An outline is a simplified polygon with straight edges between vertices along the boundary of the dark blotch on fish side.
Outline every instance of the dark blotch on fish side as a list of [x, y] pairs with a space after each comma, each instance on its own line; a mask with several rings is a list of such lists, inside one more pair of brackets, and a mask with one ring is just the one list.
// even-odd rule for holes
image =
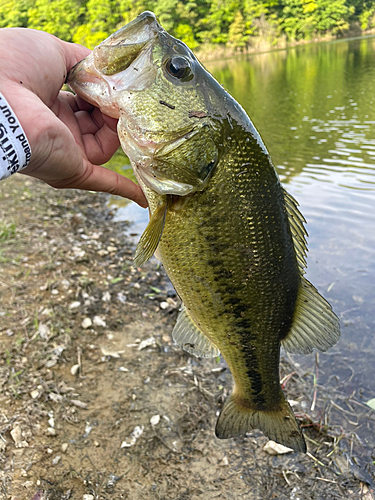
[[203, 111], [190, 111], [188, 115], [190, 119], [191, 118], [193, 117], [202, 118], [207, 117], [207, 114]]
[[173, 110], [175, 109], [175, 106], [168, 103], [162, 100], [160, 100], [159, 103]]

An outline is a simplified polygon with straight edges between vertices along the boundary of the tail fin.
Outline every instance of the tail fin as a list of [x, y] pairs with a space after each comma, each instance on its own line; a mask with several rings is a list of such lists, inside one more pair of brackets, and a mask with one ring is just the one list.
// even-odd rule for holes
[[253, 429], [260, 429], [269, 439], [300, 452], [306, 453], [306, 444], [293, 412], [289, 404], [283, 395], [278, 409], [271, 411], [260, 411], [245, 407], [237, 403], [233, 394], [227, 400], [217, 422], [215, 431], [217, 438], [224, 439], [243, 435]]

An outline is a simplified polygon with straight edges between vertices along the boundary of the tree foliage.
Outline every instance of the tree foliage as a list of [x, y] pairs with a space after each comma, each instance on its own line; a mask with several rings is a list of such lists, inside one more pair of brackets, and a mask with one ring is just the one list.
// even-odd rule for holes
[[343, 34], [354, 24], [364, 29], [375, 28], [375, 0], [105, 0], [7, 0], [0, 0], [0, 27], [11, 27], [20, 26], [45, 30], [65, 40], [77, 42], [92, 48], [117, 29], [131, 20], [144, 10], [154, 11], [164, 28], [194, 49], [202, 44], [226, 46], [243, 51], [257, 39], [273, 43], [282, 37], [291, 41], [309, 39], [327, 34], [338, 36]]

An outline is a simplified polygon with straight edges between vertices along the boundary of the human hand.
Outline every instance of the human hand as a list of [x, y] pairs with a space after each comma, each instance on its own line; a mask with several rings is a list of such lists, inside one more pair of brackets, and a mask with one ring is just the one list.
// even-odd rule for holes
[[20, 172], [40, 179], [56, 188], [74, 188], [97, 191], [102, 191], [132, 199], [143, 207], [147, 207], [147, 201], [140, 187], [127, 178], [98, 165], [109, 160], [119, 147], [119, 142], [116, 129], [118, 121], [103, 114], [100, 110], [71, 93], [60, 90], [71, 67], [90, 53], [89, 49], [79, 45], [64, 42], [46, 32], [22, 28], [5, 28], [0, 30], [1, 61], [0, 90], [9, 103], [21, 124], [30, 144], [32, 153], [29, 165]]

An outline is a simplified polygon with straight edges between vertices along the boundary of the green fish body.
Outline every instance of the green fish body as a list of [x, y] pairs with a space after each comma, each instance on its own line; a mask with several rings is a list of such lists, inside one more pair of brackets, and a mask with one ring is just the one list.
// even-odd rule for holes
[[183, 303], [173, 334], [174, 340], [189, 353], [201, 357], [224, 356], [234, 378], [234, 391], [226, 402], [216, 425], [216, 434], [220, 439], [238, 436], [258, 427], [271, 439], [297, 451], [307, 451], [304, 438], [280, 387], [279, 362], [281, 344], [289, 352], [310, 353], [314, 347], [325, 351], [337, 342], [340, 334], [338, 321], [328, 303], [304, 277], [306, 246], [304, 220], [297, 207], [297, 202], [283, 190], [266, 148], [245, 112], [199, 63], [189, 49], [162, 29], [152, 13], [146, 12], [106, 40], [71, 71], [68, 82], [81, 96], [99, 106], [103, 112], [119, 118], [118, 132], [124, 151], [128, 154], [138, 180], [149, 202], [150, 221], [137, 247], [135, 265], [141, 265], [156, 252]]

